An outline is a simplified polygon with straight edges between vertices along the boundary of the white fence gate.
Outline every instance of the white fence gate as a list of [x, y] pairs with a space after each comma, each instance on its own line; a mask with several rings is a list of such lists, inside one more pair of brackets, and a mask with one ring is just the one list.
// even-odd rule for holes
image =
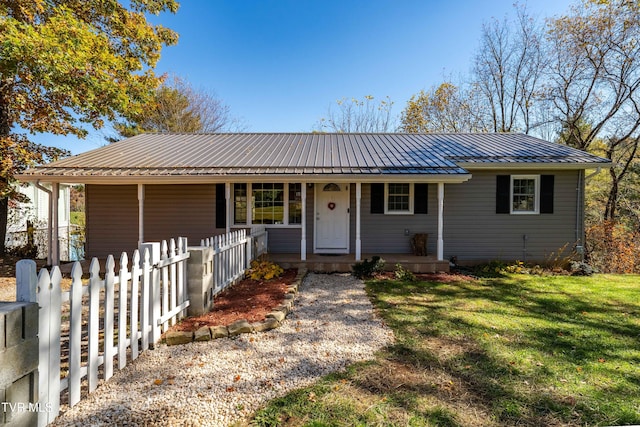
[[[89, 394], [96, 389], [101, 368], [102, 377], [106, 382], [113, 374], [115, 358], [119, 370], [123, 369], [129, 360], [134, 361], [139, 354], [155, 344], [160, 338], [161, 332], [181, 318], [189, 304], [187, 289], [187, 261], [189, 257], [186, 238], [179, 238], [177, 244], [175, 240], [161, 242], [159, 255], [150, 253], [153, 246], [145, 247], [141, 258], [139, 251], [134, 251], [130, 269], [127, 253], [122, 254], [117, 272], [113, 256], [109, 256], [106, 262], [104, 279], [99, 277], [100, 268], [98, 260], [94, 258], [90, 265], [88, 282], [83, 284], [81, 264], [77, 262], [73, 264], [71, 286], [67, 292], [61, 289], [62, 276], [57, 265], [50, 272], [43, 268], [36, 278], [36, 262], [28, 260], [19, 261], [17, 267], [17, 291], [18, 301], [39, 303], [39, 402], [50, 403], [52, 411], [40, 413], [39, 425], [44, 426], [53, 421], [59, 414], [61, 397], [66, 390], [69, 406], [73, 406], [80, 401], [82, 393], [82, 380], [86, 378], [86, 389]], [[155, 264], [153, 258], [160, 258]], [[67, 366], [62, 366], [62, 359]]]
[[265, 226], [255, 226], [251, 228], [249, 236], [244, 228], [233, 232], [201, 240], [201, 246], [205, 246], [213, 248], [213, 297], [242, 277], [252, 261], [267, 251], [267, 232]]
[[255, 259], [260, 256], [267, 253], [268, 249], [268, 233], [265, 226], [253, 226], [250, 231], [250, 236], [252, 240], [252, 259]]

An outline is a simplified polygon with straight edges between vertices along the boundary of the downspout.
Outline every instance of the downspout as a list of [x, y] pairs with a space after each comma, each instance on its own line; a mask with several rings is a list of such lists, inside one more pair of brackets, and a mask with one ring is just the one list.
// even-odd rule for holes
[[53, 223], [52, 219], [53, 213], [53, 203], [52, 205], [53, 192], [40, 184], [40, 180], [37, 180], [34, 184], [36, 188], [41, 190], [48, 194], [49, 204], [48, 208], [47, 235], [47, 265], [52, 265], [52, 237]]

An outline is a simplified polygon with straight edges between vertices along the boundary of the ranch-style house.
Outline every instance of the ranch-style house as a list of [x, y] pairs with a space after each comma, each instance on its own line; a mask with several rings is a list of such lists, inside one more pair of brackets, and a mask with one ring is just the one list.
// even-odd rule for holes
[[268, 229], [268, 253], [305, 261], [318, 256], [344, 256], [353, 262], [372, 255], [412, 254], [411, 238], [416, 234], [427, 235], [426, 251], [436, 270], [448, 268], [450, 258], [466, 264], [498, 260], [544, 261], [559, 251], [581, 253], [584, 240], [584, 182], [601, 168], [610, 167], [610, 161], [581, 151], [523, 134], [280, 133], [168, 134], [143, 134], [72, 157], [27, 170], [18, 179], [51, 185], [55, 193], [60, 184], [81, 183], [86, 185], [86, 257], [104, 257], [137, 248], [141, 242], [184, 236], [194, 245], [202, 239], [237, 229], [261, 225]]

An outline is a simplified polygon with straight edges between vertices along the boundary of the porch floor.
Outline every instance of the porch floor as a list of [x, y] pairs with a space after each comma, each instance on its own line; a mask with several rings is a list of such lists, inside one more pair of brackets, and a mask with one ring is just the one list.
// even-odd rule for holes
[[[314, 254], [307, 254], [307, 261], [300, 261], [300, 253], [292, 253], [288, 254], [280, 253], [269, 253], [267, 257], [271, 261], [280, 265], [284, 268], [306, 268], [311, 271], [328, 273], [333, 272], [350, 272], [352, 264], [355, 264], [355, 254], [326, 255]], [[371, 259], [373, 255], [378, 255], [385, 260], [385, 270], [393, 271], [398, 263], [407, 269], [415, 273], [424, 273], [445, 272], [449, 271], [449, 261], [438, 261], [436, 257], [431, 255], [423, 256], [418, 256], [407, 254], [362, 254], [362, 259]]]

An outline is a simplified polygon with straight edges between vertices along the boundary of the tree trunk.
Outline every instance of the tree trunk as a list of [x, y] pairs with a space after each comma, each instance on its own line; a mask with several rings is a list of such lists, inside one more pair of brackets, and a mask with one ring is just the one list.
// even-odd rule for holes
[[[0, 255], [5, 255], [5, 243], [8, 218], [8, 192], [6, 191], [6, 187], [9, 183], [9, 176], [0, 176]], [[8, 97], [7, 93], [3, 90], [8, 85], [0, 85], [0, 153], [7, 155], [9, 154], [6, 149], [8, 147], [2, 147], [10, 136], [11, 130], [11, 125], [9, 119], [9, 108], [8, 103], [6, 100]]]
[[613, 168], [610, 168], [610, 175], [612, 180], [607, 202], [605, 207], [604, 220], [615, 221], [617, 212], [616, 213], [619, 189], [619, 178], [616, 174]]
[[0, 199], [0, 256], [5, 254], [5, 249], [6, 251], [5, 245], [7, 225], [8, 221], [7, 222], [8, 216], [8, 197], [4, 197]]

